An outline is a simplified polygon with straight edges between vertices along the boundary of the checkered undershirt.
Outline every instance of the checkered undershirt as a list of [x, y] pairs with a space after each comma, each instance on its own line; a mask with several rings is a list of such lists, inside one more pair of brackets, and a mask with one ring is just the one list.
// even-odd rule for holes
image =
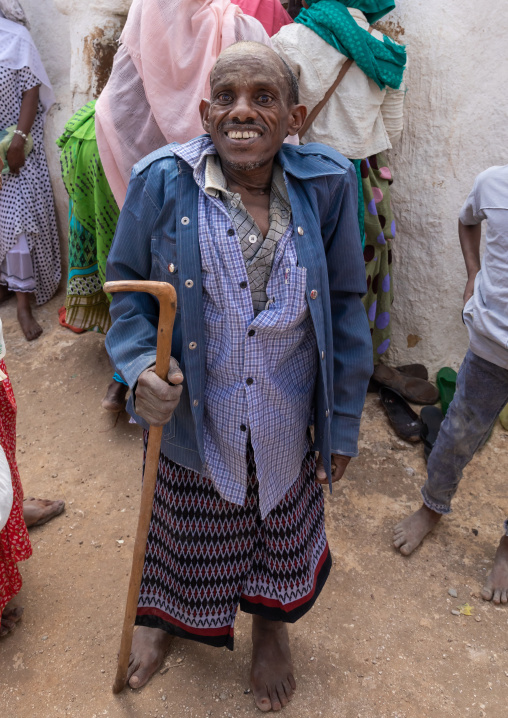
[[204, 472], [224, 499], [241, 505], [245, 502], [248, 480], [246, 455], [249, 436], [253, 446], [259, 490], [259, 504], [262, 519], [281, 501], [299, 475], [303, 459], [309, 447], [307, 430], [311, 416], [318, 360], [315, 334], [306, 297], [306, 268], [298, 266], [291, 217], [283, 234], [273, 245], [273, 258], [265, 293], [270, 297], [269, 306], [256, 314], [249, 286], [249, 278], [235, 222], [221, 199], [205, 192], [207, 157], [217, 154], [211, 139], [201, 137], [172, 150], [194, 169], [193, 177], [200, 189], [198, 204], [198, 228], [202, 270], [205, 341], [204, 439], [205, 461]]
[[215, 155], [208, 155], [206, 159], [205, 178], [205, 192], [211, 196], [221, 198], [236, 228], [246, 266], [255, 315], [264, 310], [267, 302], [266, 288], [270, 274], [276, 245], [287, 229], [290, 221], [291, 209], [281, 167], [277, 164], [274, 165], [270, 197], [269, 216], [269, 229], [265, 239], [254, 220], [243, 204], [240, 194], [231, 192], [227, 187], [219, 158]]

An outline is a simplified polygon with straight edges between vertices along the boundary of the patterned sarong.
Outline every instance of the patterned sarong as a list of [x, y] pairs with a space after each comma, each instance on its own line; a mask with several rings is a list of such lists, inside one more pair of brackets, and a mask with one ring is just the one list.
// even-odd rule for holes
[[249, 444], [247, 452], [249, 481], [245, 506], [239, 506], [220, 498], [211, 481], [161, 455], [136, 622], [140, 625], [163, 629], [171, 634], [215, 646], [233, 648], [233, 629], [237, 609], [269, 619], [293, 623], [310, 610], [325, 583], [331, 567], [331, 559], [324, 527], [324, 501], [322, 488], [315, 481], [315, 457], [312, 451], [304, 458], [300, 475], [282, 501], [262, 522], [258, 504], [258, 491], [253, 450]]

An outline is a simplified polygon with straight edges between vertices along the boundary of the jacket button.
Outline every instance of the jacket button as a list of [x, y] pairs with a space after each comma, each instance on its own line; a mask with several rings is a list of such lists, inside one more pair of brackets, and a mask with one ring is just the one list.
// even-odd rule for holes
[[252, 234], [248, 237], [249, 243], [254, 244], [257, 240], [257, 236], [253, 234]]
[[175, 265], [172, 263], [171, 263], [168, 265], [168, 269], [170, 273], [174, 273], [175, 271]]
[[325, 415], [326, 418], [330, 417], [329, 416], [329, 410], [326, 410]]
[[300, 225], [297, 230], [299, 235], [302, 236], [304, 235], [304, 230]]
[[185, 216], [181, 218], [181, 221], [182, 225], [188, 225], [190, 223], [190, 219], [187, 217]]
[[312, 289], [314, 290], [311, 290], [310, 295], [311, 299], [316, 299], [318, 295], [318, 293], [316, 289]]
[[185, 286], [188, 288], [192, 288], [194, 284], [193, 280], [189, 279], [188, 278], [185, 282]]
[[193, 402], [193, 406], [196, 407], [199, 405], [199, 402], [196, 398]]
[[324, 361], [325, 356], [325, 352], [323, 350], [321, 353], [321, 357]]
[[197, 345], [197, 343], [193, 341], [189, 343], [189, 349], [192, 350], [196, 349]]

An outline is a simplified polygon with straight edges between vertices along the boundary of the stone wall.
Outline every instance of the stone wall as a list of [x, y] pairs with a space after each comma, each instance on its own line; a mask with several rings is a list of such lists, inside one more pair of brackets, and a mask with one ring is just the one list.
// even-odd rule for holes
[[[506, 87], [508, 83], [506, 43], [508, 20], [504, 0], [481, 3], [474, 0], [398, 0], [398, 7], [384, 24], [407, 45], [410, 58], [404, 134], [398, 146], [389, 154], [394, 176], [393, 197], [398, 229], [394, 243], [395, 279], [394, 332], [389, 360], [395, 362], [423, 361], [433, 371], [446, 364], [458, 365], [467, 345], [467, 334], [461, 322], [461, 298], [466, 277], [457, 236], [457, 215], [477, 173], [490, 165], [508, 163], [508, 133]], [[57, 104], [49, 116], [46, 133], [48, 154], [64, 244], [68, 201], [59, 177], [58, 156], [54, 142], [70, 115], [100, 90], [131, 0], [96, 0], [85, 4], [76, 0], [22, 0], [32, 25], [32, 34], [56, 90]]]

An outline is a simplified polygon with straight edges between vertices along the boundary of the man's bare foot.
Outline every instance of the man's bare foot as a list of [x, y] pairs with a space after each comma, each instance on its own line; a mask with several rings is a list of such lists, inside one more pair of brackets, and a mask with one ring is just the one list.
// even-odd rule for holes
[[128, 387], [114, 380], [112, 380], [108, 387], [106, 394], [101, 403], [103, 409], [113, 412], [119, 412], [124, 410], [126, 406], [126, 396], [128, 389]]
[[399, 549], [401, 554], [408, 556], [419, 546], [425, 537], [435, 526], [441, 518], [442, 515], [430, 509], [423, 504], [421, 508], [395, 526], [393, 540], [395, 548]]
[[32, 311], [30, 303], [30, 294], [27, 293], [17, 292], [17, 314], [18, 320], [27, 341], [32, 341], [38, 338], [42, 334], [43, 330], [32, 315]]
[[14, 292], [13, 291], [8, 289], [9, 288], [5, 285], [0, 285], [0, 303], [2, 303], [9, 299], [10, 297], [14, 296]]
[[62, 500], [49, 500], [39, 499], [32, 497], [24, 499], [23, 506], [23, 515], [25, 523], [28, 528], [42, 525], [62, 513], [65, 507], [65, 502]]
[[127, 678], [128, 684], [131, 688], [136, 689], [140, 688], [146, 684], [162, 663], [170, 647], [173, 637], [162, 629], [140, 626], [135, 628], [133, 639]]
[[4, 636], [11, 632], [15, 628], [15, 624], [20, 620], [24, 611], [23, 607], [19, 606], [10, 608], [8, 603], [1, 614], [0, 625], [0, 637]]
[[492, 600], [493, 604], [508, 603], [508, 537], [503, 535], [497, 549], [492, 570], [488, 577], [481, 593], [482, 598], [487, 601]]
[[266, 712], [272, 710], [277, 711], [286, 706], [292, 698], [296, 687], [293, 671], [287, 626], [283, 622], [266, 620], [258, 616], [253, 616], [252, 629], [252, 641], [253, 645], [250, 682], [256, 705], [261, 711]]

